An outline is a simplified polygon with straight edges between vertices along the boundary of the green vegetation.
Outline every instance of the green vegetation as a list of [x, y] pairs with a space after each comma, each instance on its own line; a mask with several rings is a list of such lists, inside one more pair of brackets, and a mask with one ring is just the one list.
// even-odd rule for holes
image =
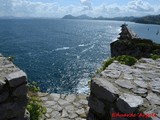
[[160, 55], [152, 54], [149, 56], [154, 60], [159, 59], [160, 57]]
[[118, 61], [122, 64], [129, 65], [130, 66], [134, 65], [137, 61], [138, 60], [134, 57], [126, 55], [121, 55], [123, 56], [119, 56], [115, 59]]
[[38, 91], [39, 93], [40, 89], [36, 83], [34, 82], [33, 82], [27, 86], [29, 86], [29, 91], [28, 93], [29, 99], [27, 107], [27, 109], [30, 113], [30, 119], [33, 120], [40, 120], [42, 116], [42, 115], [46, 113], [46, 108], [42, 106], [42, 102], [38, 96], [37, 93]]
[[138, 60], [134, 57], [126, 55], [121, 55], [123, 56], [114, 57], [107, 59], [109, 60], [104, 61], [102, 67], [98, 69], [96, 73], [99, 73], [106, 69], [109, 65], [113, 63], [114, 60], [116, 60], [120, 62], [122, 64], [129, 65], [130, 66], [134, 65], [137, 61]]
[[15, 57], [16, 56], [9, 56], [7, 59], [12, 62], [14, 61]]

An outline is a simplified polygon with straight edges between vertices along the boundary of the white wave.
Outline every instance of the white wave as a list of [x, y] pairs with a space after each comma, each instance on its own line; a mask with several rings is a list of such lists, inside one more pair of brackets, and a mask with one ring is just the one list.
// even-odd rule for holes
[[63, 48], [59, 48], [55, 49], [55, 51], [64, 50], [70, 49], [70, 47], [61, 47]]
[[84, 44], [79, 44], [81, 45], [77, 45], [80, 47], [85, 46]]
[[80, 53], [83, 53], [93, 48], [94, 48], [95, 44], [92, 45], [92, 46], [86, 49], [85, 49]]
[[77, 90], [78, 88], [77, 93], [89, 93], [89, 87], [88, 82], [89, 78], [83, 78], [83, 80], [82, 78], [77, 86]]

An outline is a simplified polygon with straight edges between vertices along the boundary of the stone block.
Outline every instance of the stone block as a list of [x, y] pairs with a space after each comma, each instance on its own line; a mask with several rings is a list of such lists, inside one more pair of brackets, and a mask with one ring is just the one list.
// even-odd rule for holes
[[26, 85], [24, 84], [20, 86], [13, 91], [13, 96], [25, 96], [27, 93], [28, 89]]
[[97, 112], [96, 113], [101, 115], [104, 116], [105, 114], [105, 107], [104, 103], [97, 99], [95, 96], [91, 95], [90, 94], [89, 101], [89, 107], [93, 110], [95, 111], [93, 112]]
[[91, 92], [95, 93], [93, 94], [96, 95], [97, 98], [109, 101], [110, 102], [114, 102], [112, 101], [116, 100], [117, 96], [118, 96], [119, 92], [118, 88], [117, 88], [114, 86], [108, 81], [106, 80], [108, 79], [100, 78], [94, 78], [93, 80], [92, 78], [91, 85]]
[[6, 83], [5, 81], [0, 79], [0, 91], [1, 91]]
[[26, 83], [27, 81], [27, 76], [21, 69], [20, 71], [12, 73], [6, 76], [6, 78], [11, 88], [12, 87], [16, 87], [23, 83]]
[[119, 98], [116, 103], [118, 109], [123, 113], [132, 113], [138, 109], [138, 105], [139, 106], [143, 104], [143, 98], [139, 96], [132, 95], [130, 94], [125, 93], [123, 94], [119, 97]]
[[1, 103], [8, 99], [9, 95], [9, 91], [5, 91], [1, 93], [0, 96], [0, 103]]

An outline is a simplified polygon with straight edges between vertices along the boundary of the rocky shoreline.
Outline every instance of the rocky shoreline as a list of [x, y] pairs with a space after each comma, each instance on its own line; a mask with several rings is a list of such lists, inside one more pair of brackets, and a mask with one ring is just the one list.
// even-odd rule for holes
[[[132, 41], [133, 43], [137, 42], [134, 36], [130, 35], [131, 34], [128, 29], [129, 35], [123, 35], [123, 39], [115, 42], [111, 43], [111, 52], [112, 56], [117, 56], [125, 54], [135, 56], [136, 58], [140, 58], [135, 65], [129, 66], [121, 64], [117, 61], [115, 61], [111, 64], [103, 71], [95, 76], [91, 81], [90, 88], [90, 95], [80, 94], [70, 94], [44, 93], [38, 92], [38, 96], [42, 101], [44, 107], [46, 107], [46, 114], [40, 120], [105, 120], [160, 120], [160, 59], [154, 60], [150, 58], [143, 58], [152, 53], [160, 53], [159, 45], [147, 40], [145, 43], [147, 43], [148, 47], [144, 46], [147, 44], [140, 44], [144, 42], [142, 39], [141, 38], [140, 43], [138, 39], [138, 44], [134, 44], [130, 43]], [[4, 57], [0, 53], [0, 120], [30, 120], [29, 115], [25, 108], [27, 104], [27, 76], [24, 72], [14, 65], [11, 61]], [[137, 47], [132, 47], [135, 45]], [[128, 40], [128, 36], [130, 37]], [[126, 37], [124, 41], [124, 37]]]

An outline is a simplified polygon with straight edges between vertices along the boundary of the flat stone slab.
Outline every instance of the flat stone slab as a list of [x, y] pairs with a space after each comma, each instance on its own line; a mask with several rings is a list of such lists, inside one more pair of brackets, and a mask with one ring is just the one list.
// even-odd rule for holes
[[153, 93], [149, 93], [147, 97], [146, 97], [150, 103], [156, 105], [160, 105], [160, 98], [157, 94]]
[[124, 88], [129, 89], [135, 88], [135, 85], [130, 82], [132, 81], [126, 80], [116, 80], [115, 83], [120, 86]]
[[21, 70], [16, 72], [15, 72], [7, 75], [6, 78], [8, 82], [11, 87], [16, 87], [21, 84], [27, 82], [27, 75]]
[[119, 110], [123, 113], [133, 113], [137, 108], [139, 106], [143, 104], [143, 98], [139, 96], [132, 95], [130, 94], [125, 93], [121, 95], [117, 101], [116, 104]]
[[119, 90], [111, 83], [105, 79], [101, 78], [93, 78], [91, 82], [91, 88], [92, 92], [96, 95], [98, 95], [97, 97], [100, 99], [108, 100], [108, 101], [112, 102], [117, 98], [115, 97], [119, 94]]

